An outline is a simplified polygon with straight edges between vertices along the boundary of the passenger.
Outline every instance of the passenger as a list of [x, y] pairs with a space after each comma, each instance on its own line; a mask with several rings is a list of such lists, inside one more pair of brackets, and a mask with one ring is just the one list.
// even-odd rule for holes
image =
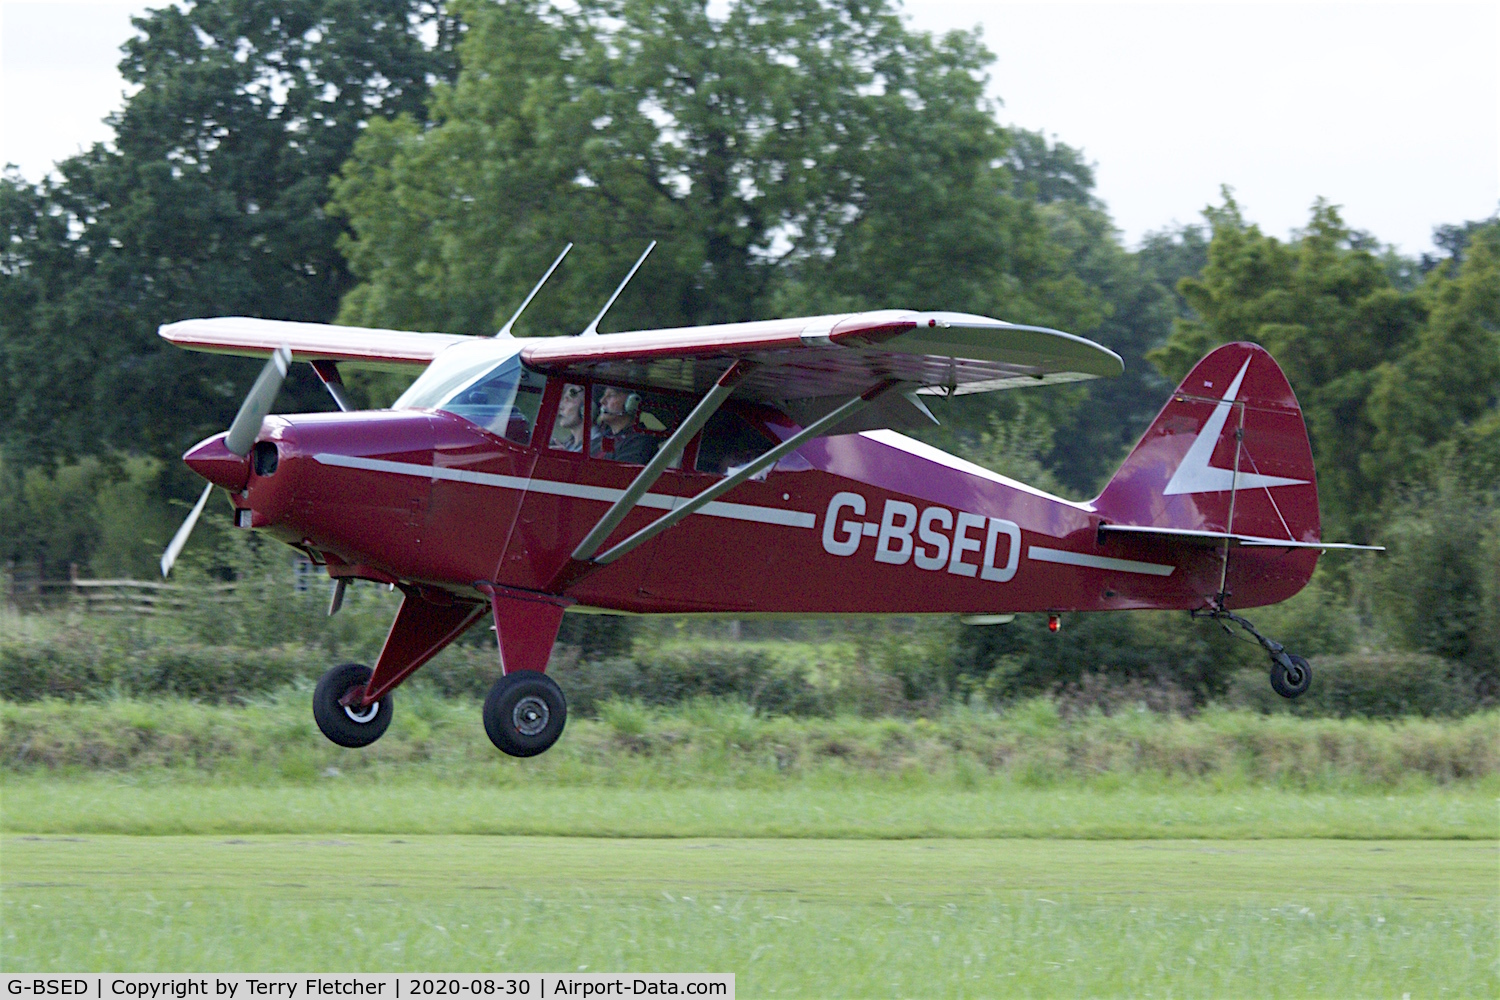
[[585, 423], [583, 410], [584, 390], [582, 386], [568, 383], [564, 388], [559, 404], [550, 442], [550, 447], [568, 452], [582, 452], [584, 443], [584, 431]]
[[656, 437], [644, 431], [639, 422], [640, 398], [638, 394], [613, 386], [605, 386], [600, 389], [599, 410], [591, 446], [591, 455], [625, 463], [644, 464], [654, 456], [660, 443]]

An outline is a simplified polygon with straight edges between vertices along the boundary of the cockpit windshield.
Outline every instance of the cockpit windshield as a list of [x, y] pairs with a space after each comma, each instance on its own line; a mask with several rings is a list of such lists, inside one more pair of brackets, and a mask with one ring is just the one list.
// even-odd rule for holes
[[545, 378], [522, 367], [514, 349], [497, 358], [496, 343], [491, 342], [452, 348], [438, 357], [428, 369], [393, 405], [393, 409], [440, 409], [464, 418], [497, 435], [522, 444], [529, 443], [545, 387]]
[[545, 378], [523, 368], [518, 359], [512, 358], [468, 385], [463, 386], [437, 407], [462, 417], [497, 435], [522, 444], [529, 444], [545, 388]]

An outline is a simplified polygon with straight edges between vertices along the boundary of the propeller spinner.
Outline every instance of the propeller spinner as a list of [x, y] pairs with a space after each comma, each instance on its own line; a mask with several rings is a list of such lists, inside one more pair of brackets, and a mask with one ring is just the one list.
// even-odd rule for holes
[[[223, 446], [228, 452], [242, 459], [248, 456], [259, 433], [265, 417], [269, 413], [290, 366], [292, 355], [289, 347], [284, 345], [275, 350], [252, 386], [223, 439]], [[166, 548], [161, 560], [162, 575], [166, 578], [200, 517], [215, 484], [209, 481], [197, 502]]]

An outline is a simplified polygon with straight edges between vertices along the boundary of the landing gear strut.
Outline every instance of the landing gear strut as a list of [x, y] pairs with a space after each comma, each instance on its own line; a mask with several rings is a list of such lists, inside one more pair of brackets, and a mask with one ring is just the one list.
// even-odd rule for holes
[[1311, 678], [1311, 666], [1304, 657], [1286, 652], [1282, 644], [1262, 635], [1251, 622], [1218, 604], [1214, 607], [1190, 611], [1192, 619], [1207, 618], [1218, 621], [1227, 633], [1233, 634], [1231, 623], [1239, 626], [1253, 637], [1268, 653], [1271, 661], [1270, 670], [1270, 682], [1273, 689], [1284, 698], [1294, 699], [1307, 691]]

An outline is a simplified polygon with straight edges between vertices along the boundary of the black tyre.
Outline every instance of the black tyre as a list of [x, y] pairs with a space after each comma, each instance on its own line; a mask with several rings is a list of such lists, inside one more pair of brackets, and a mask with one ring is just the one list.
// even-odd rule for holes
[[1281, 696], [1290, 699], [1295, 698], [1306, 692], [1310, 684], [1312, 671], [1309, 662], [1301, 656], [1291, 655], [1286, 657], [1289, 665], [1273, 657], [1270, 678], [1273, 689]]
[[539, 672], [521, 670], [504, 676], [493, 685], [484, 704], [483, 719], [486, 732], [493, 744], [508, 755], [519, 757], [535, 756], [549, 749], [561, 735], [566, 721], [566, 704], [562, 691], [552, 679]]
[[372, 675], [371, 667], [350, 663], [331, 668], [318, 682], [313, 695], [313, 715], [320, 730], [331, 742], [344, 747], [355, 748], [367, 746], [381, 737], [389, 726], [393, 712], [392, 692], [388, 692], [378, 701], [365, 708], [349, 707], [340, 704], [340, 699], [352, 688], [366, 684]]

